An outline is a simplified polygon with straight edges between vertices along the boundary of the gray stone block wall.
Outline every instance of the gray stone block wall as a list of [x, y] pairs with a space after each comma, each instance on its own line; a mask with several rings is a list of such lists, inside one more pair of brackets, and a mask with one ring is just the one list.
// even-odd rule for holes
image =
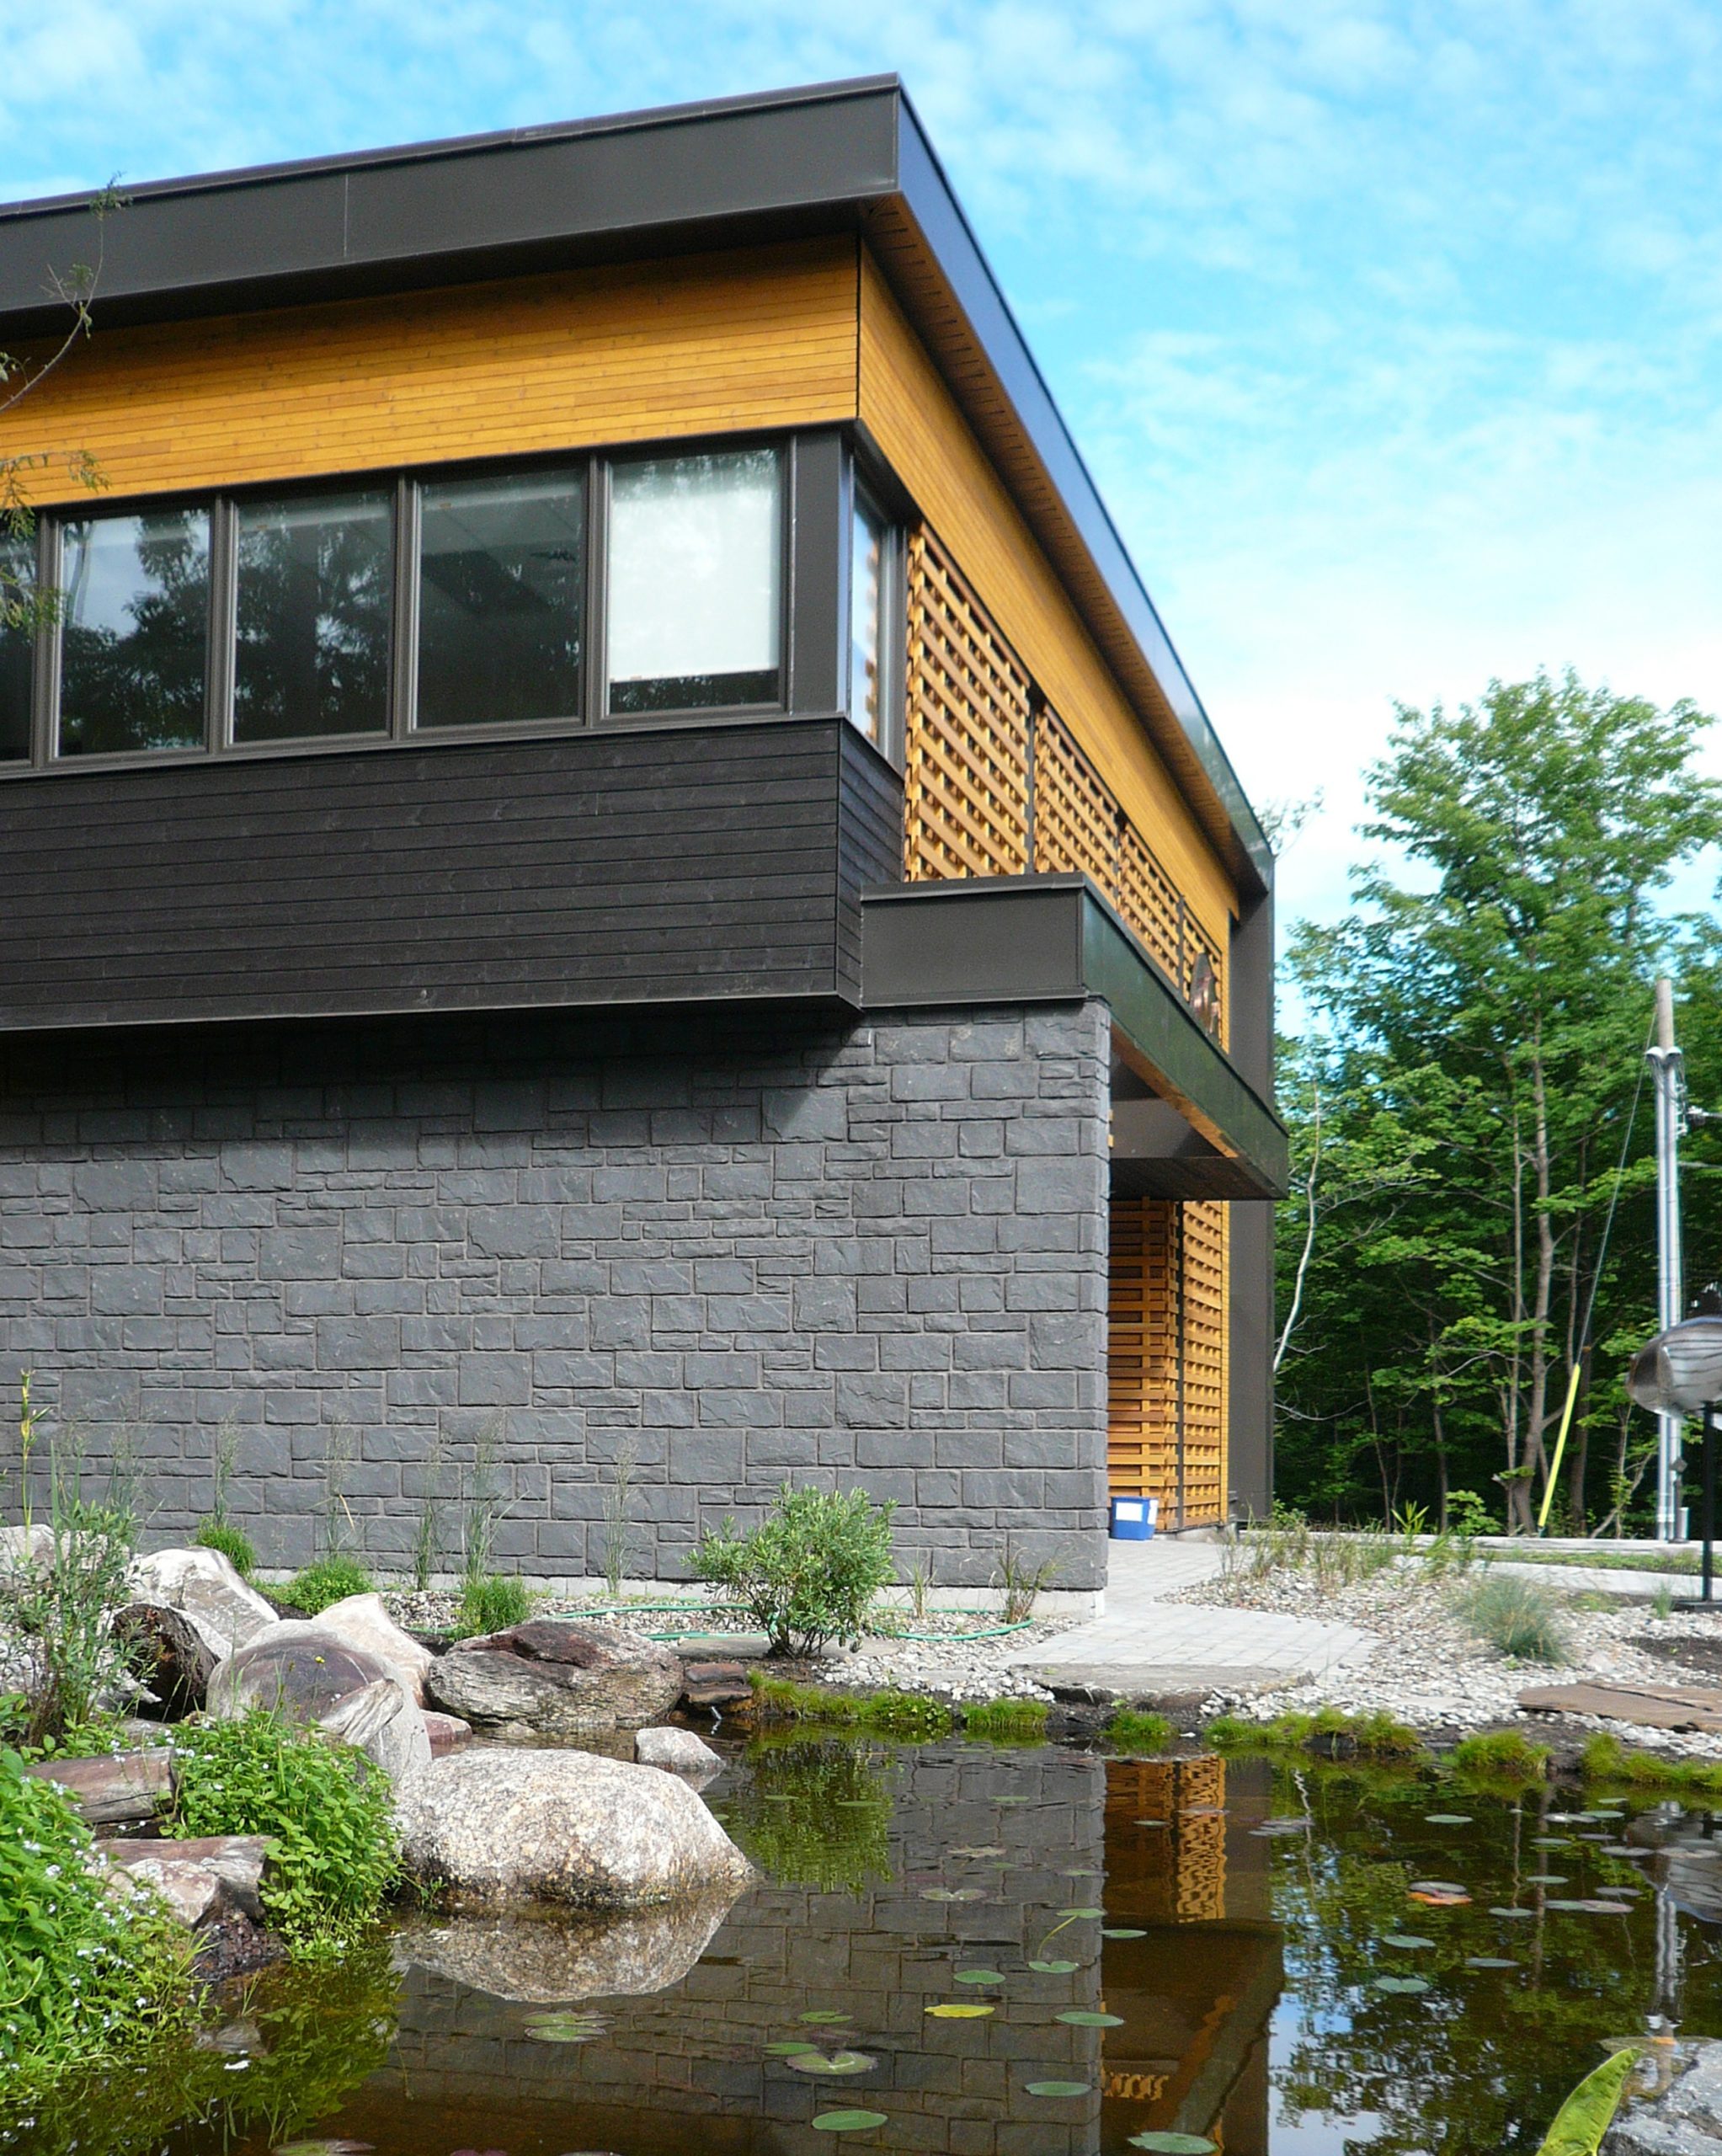
[[327, 1509], [329, 1448], [354, 1455], [339, 1480], [353, 1537], [379, 1570], [404, 1568], [427, 1497], [441, 1490], [448, 1536], [478, 1449], [494, 1446], [507, 1504], [495, 1531], [498, 1562], [541, 1577], [602, 1572], [605, 1481], [634, 1449], [633, 1575], [676, 1577], [697, 1534], [727, 1514], [752, 1524], [786, 1481], [865, 1487], [898, 1503], [898, 1549], [946, 1584], [987, 1582], [1010, 1540], [1025, 1559], [1058, 1558], [1061, 1588], [1098, 1586], [1105, 1569], [1107, 1012], [1096, 1005], [871, 1017], [430, 1021], [8, 1043], [0, 1053], [0, 1397], [13, 1401], [22, 1370], [100, 1468], [120, 1445], [141, 1465], [154, 1540], [184, 1534], [208, 1508], [210, 1458], [224, 1422], [239, 1444], [232, 1508], [269, 1563], [303, 1562]]

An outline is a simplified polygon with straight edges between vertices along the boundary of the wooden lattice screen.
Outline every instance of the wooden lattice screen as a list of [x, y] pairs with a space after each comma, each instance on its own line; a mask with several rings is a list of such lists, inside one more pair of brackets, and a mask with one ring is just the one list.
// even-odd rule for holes
[[910, 536], [908, 566], [909, 651], [905, 745], [905, 879], [914, 881], [1022, 873], [1026, 867], [1030, 686], [1026, 675], [936, 538], [924, 528]]
[[1166, 1199], [1120, 1197], [1112, 1201], [1108, 1348], [1108, 1471], [1112, 1492], [1158, 1497], [1165, 1529], [1224, 1522], [1228, 1507], [1226, 1423], [1226, 1208], [1223, 1203], [1184, 1203]]
[[1148, 1860], [1155, 1872], [1170, 1869], [1173, 1905], [1179, 1921], [1217, 1921], [1225, 1917], [1225, 1764], [1220, 1756], [1211, 1754], [1192, 1758], [1149, 1762], [1106, 1762], [1105, 1810], [1122, 1818], [1148, 1817], [1164, 1821], [1169, 1832], [1155, 1837]]

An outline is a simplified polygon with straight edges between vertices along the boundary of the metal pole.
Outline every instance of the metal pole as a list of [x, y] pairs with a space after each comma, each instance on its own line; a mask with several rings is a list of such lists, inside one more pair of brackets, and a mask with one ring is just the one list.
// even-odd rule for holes
[[1713, 1546], [1714, 1537], [1718, 1429], [1715, 1401], [1705, 1402], [1703, 1412], [1701, 1526], [1703, 1537], [1702, 1599], [1708, 1605], [1713, 1599]]
[[[1678, 1144], [1684, 1128], [1684, 1087], [1682, 1055], [1674, 1041], [1672, 983], [1665, 977], [1655, 983], [1655, 1045], [1647, 1051], [1655, 1085], [1659, 1281], [1658, 1329], [1666, 1331], [1680, 1321], [1683, 1310], [1678, 1177]], [[1657, 1502], [1657, 1537], [1665, 1542], [1680, 1540], [1682, 1422], [1679, 1414], [1666, 1412], [1658, 1414], [1659, 1438]]]

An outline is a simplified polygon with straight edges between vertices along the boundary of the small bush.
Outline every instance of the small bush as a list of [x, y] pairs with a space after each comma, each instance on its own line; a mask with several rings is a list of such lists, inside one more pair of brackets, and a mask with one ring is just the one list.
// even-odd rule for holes
[[456, 1627], [458, 1636], [467, 1637], [504, 1630], [525, 1621], [530, 1612], [530, 1599], [524, 1585], [516, 1578], [494, 1575], [480, 1575], [465, 1579]]
[[1673, 1760], [1650, 1752], [1627, 1749], [1613, 1735], [1598, 1732], [1586, 1741], [1581, 1757], [1582, 1770], [1587, 1780], [1618, 1784], [1674, 1795], [1714, 1796], [1722, 1792], [1722, 1766], [1694, 1760]]
[[1487, 1576], [1459, 1598], [1456, 1607], [1469, 1628], [1506, 1658], [1549, 1664], [1562, 1664], [1570, 1658], [1558, 1600], [1541, 1582], [1509, 1576]]
[[1101, 1733], [1110, 1742], [1138, 1749], [1160, 1750], [1173, 1740], [1176, 1732], [1167, 1717], [1155, 1711], [1119, 1710], [1109, 1719]]
[[722, 1588], [739, 1600], [767, 1633], [772, 1653], [813, 1655], [829, 1641], [859, 1639], [874, 1599], [892, 1578], [891, 1524], [893, 1505], [875, 1506], [863, 1492], [828, 1493], [808, 1488], [782, 1490], [766, 1523], [747, 1535], [737, 1536], [732, 1519], [697, 1545], [690, 1566], [693, 1578]]
[[1485, 1502], [1477, 1493], [1467, 1489], [1453, 1489], [1447, 1495], [1446, 1517], [1447, 1529], [1456, 1535], [1468, 1539], [1497, 1532], [1497, 1525]]
[[0, 1751], [0, 2065], [34, 2082], [135, 2050], [167, 2029], [189, 2025], [188, 1950], [183, 1934], [153, 1897], [116, 1899], [85, 1864], [93, 1841], [66, 1792], [25, 1773], [18, 1753]]
[[1044, 1742], [1048, 1710], [1046, 1702], [1026, 1700], [1000, 1700], [967, 1705], [960, 1710], [964, 1734], [971, 1738], [1007, 1743], [1034, 1743]]
[[256, 1569], [257, 1559], [253, 1545], [243, 1531], [231, 1524], [209, 1519], [201, 1524], [195, 1538], [195, 1545], [225, 1554], [243, 1578], [249, 1580]]
[[345, 1555], [335, 1555], [321, 1559], [296, 1574], [280, 1591], [280, 1600], [312, 1617], [348, 1597], [373, 1592], [373, 1582], [357, 1561]]
[[388, 1779], [370, 1769], [363, 1756], [259, 1709], [238, 1721], [185, 1728], [176, 1754], [172, 1832], [185, 1836], [267, 1834], [277, 1844], [263, 1891], [265, 1915], [296, 1953], [339, 1953], [375, 1918], [398, 1876], [398, 1858]]
[[1549, 1748], [1533, 1742], [1517, 1731], [1503, 1731], [1467, 1737], [1457, 1744], [1448, 1756], [1448, 1764], [1455, 1773], [1475, 1780], [1495, 1780], [1522, 1782], [1540, 1780], [1545, 1777], [1550, 1756]]

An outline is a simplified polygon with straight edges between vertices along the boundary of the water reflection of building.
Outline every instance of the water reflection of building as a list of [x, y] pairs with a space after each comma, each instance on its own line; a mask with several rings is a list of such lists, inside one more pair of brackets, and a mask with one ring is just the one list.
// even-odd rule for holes
[[1265, 2156], [1269, 2136], [1268, 2025], [1282, 1983], [1279, 1935], [1270, 1917], [1266, 1841], [1252, 1835], [1264, 1809], [1260, 1772], [1233, 1769], [1211, 1756], [1191, 1760], [1107, 1762], [1105, 1815], [1109, 1929], [1143, 1935], [1106, 1940], [1103, 1968], [1104, 2004], [1124, 2025], [1107, 2031], [1103, 2063], [1103, 2146], [1116, 2148], [1144, 2129], [1214, 2136], [1229, 2156]]

